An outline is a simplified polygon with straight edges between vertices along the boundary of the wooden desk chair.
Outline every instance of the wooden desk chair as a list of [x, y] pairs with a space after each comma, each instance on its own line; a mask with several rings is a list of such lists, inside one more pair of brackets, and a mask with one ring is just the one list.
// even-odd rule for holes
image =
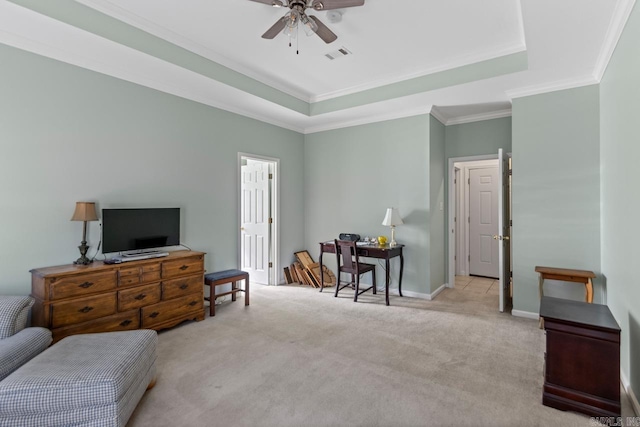
[[[337, 297], [340, 290], [348, 286], [355, 287], [354, 302], [357, 302], [358, 295], [372, 289], [374, 295], [376, 292], [375, 265], [359, 262], [359, 255], [358, 257], [356, 242], [351, 241], [335, 240], [335, 245], [338, 269], [337, 274], [335, 297]], [[370, 271], [372, 275], [372, 286], [360, 291], [359, 286], [361, 275]], [[346, 273], [351, 275], [351, 281], [341, 286], [340, 273]]]

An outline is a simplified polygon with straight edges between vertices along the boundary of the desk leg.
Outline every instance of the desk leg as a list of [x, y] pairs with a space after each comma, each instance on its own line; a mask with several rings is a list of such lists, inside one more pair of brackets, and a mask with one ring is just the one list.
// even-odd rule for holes
[[588, 303], [592, 303], [593, 301], [593, 287], [591, 278], [588, 278], [588, 280], [586, 284], [585, 282], [586, 292], [586, 302]]
[[389, 294], [390, 274], [390, 264], [388, 256], [385, 260], [386, 278], [385, 285], [385, 289], [386, 305], [389, 306]]
[[323, 268], [323, 252], [321, 249], [319, 256], [319, 260], [320, 278], [320, 291], [318, 292], [322, 292], [323, 290], [324, 279]]
[[404, 260], [403, 254], [404, 253], [400, 252], [400, 265], [399, 282], [398, 291], [399, 289], [399, 294], [402, 298], [403, 297], [401, 289], [402, 279], [403, 274]]

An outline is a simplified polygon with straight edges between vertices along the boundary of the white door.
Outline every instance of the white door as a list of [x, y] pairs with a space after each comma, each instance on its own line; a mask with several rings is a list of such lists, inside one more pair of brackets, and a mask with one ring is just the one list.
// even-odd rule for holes
[[499, 272], [499, 290], [500, 294], [499, 307], [500, 312], [508, 310], [511, 305], [511, 294], [510, 290], [511, 274], [511, 249], [510, 230], [511, 226], [510, 215], [510, 189], [511, 179], [509, 158], [505, 156], [502, 149], [499, 149], [498, 156], [499, 188], [500, 193], [498, 199], [498, 226], [499, 234], [497, 233], [494, 238], [498, 244]]
[[269, 243], [270, 220], [269, 167], [269, 163], [248, 160], [248, 164], [242, 166], [241, 175], [241, 269], [250, 273], [251, 282], [262, 284], [269, 284]]
[[475, 168], [469, 170], [469, 251], [469, 274], [495, 278], [499, 278], [498, 242], [492, 237], [498, 234], [498, 216], [499, 176], [497, 167], [487, 167], [485, 168]]

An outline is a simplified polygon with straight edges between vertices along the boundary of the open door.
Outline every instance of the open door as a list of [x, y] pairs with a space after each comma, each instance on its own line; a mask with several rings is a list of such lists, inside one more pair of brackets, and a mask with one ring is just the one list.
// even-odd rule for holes
[[499, 148], [498, 158], [499, 193], [498, 202], [498, 234], [493, 237], [498, 241], [499, 277], [499, 308], [500, 312], [508, 311], [512, 306], [511, 291], [510, 287], [511, 281], [511, 247], [510, 232], [511, 226], [510, 211], [511, 175], [510, 158]]
[[270, 227], [271, 223], [270, 208], [270, 181], [269, 163], [261, 161], [248, 160], [246, 165], [241, 165], [241, 269], [250, 273], [251, 281], [260, 284], [269, 284], [270, 242]]

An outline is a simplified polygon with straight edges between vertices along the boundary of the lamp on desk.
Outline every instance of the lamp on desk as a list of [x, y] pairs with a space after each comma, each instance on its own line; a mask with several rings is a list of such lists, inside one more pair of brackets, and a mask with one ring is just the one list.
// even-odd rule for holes
[[393, 208], [387, 208], [386, 214], [383, 220], [382, 225], [391, 227], [391, 239], [390, 246], [393, 247], [397, 245], [397, 243], [395, 240], [395, 226], [403, 224], [403, 221], [399, 214], [398, 209], [391, 207]]
[[87, 224], [88, 221], [94, 221], [98, 220], [94, 202], [77, 202], [75, 210], [73, 215], [70, 221], [83, 221], [83, 236], [81, 244], [79, 247], [81, 257], [74, 261], [74, 264], [87, 265], [93, 262], [86, 255], [88, 251], [89, 247], [86, 240]]

